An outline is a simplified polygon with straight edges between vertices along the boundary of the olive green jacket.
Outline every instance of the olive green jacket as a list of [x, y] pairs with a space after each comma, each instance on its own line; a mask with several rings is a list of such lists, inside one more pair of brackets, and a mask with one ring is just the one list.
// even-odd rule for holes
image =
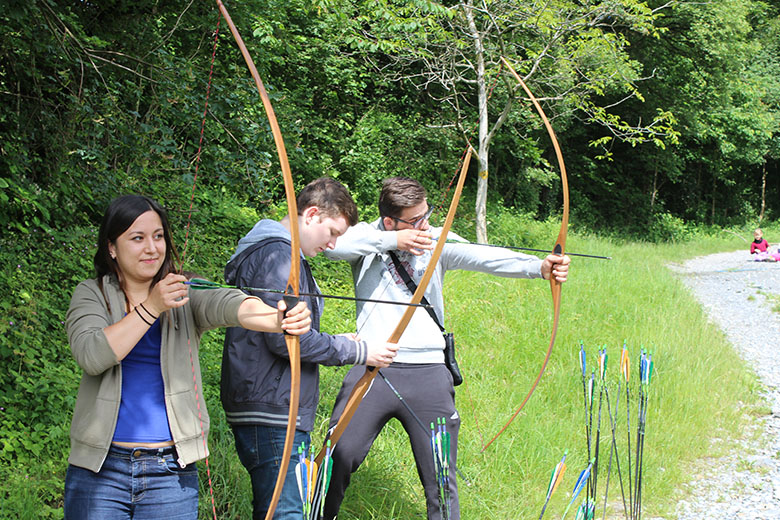
[[[71, 450], [68, 463], [98, 472], [102, 466], [111, 444], [119, 412], [122, 384], [121, 364], [109, 344], [104, 332], [105, 328], [121, 320], [125, 314], [125, 297], [115, 276], [104, 276], [102, 292], [96, 279], [89, 279], [79, 284], [74, 291], [66, 319], [66, 326], [72, 354], [83, 371], [71, 425]], [[178, 454], [178, 462], [182, 467], [207, 456], [206, 439], [209, 429], [209, 420], [203, 396], [198, 351], [200, 337], [204, 331], [220, 327], [238, 326], [238, 308], [248, 296], [236, 289], [214, 289], [201, 291], [189, 290], [189, 303], [184, 306], [167, 311], [160, 316], [162, 337], [160, 357], [169, 425]]]

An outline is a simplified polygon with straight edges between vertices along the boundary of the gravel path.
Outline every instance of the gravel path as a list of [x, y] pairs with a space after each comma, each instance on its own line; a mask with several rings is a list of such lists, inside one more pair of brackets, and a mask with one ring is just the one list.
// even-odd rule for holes
[[780, 296], [780, 263], [752, 262], [746, 250], [731, 253], [721, 253], [693, 259], [682, 265], [671, 265], [706, 310], [713, 321], [719, 325], [742, 358], [755, 370], [765, 388], [765, 398], [772, 411], [770, 415], [753, 419], [747, 441], [738, 451], [721, 458], [708, 461], [695, 473], [698, 478], [686, 485], [686, 498], [677, 504], [677, 518], [681, 520], [780, 520], [780, 362], [777, 355], [780, 338], [780, 313], [772, 311]]

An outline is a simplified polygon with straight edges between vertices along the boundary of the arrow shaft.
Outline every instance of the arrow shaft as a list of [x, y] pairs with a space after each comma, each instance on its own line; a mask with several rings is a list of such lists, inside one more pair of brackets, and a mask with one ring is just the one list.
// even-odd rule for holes
[[[549, 250], [515, 246], [492, 244], [472, 242], [464, 242], [456, 240], [447, 240], [446, 243], [475, 245], [479, 246], [488, 247], [501, 248], [513, 250], [537, 252], [551, 254], [554, 253]], [[565, 254], [569, 256], [574, 256], [597, 259], [611, 260], [613, 257], [595, 255], [566, 252]], [[436, 238], [431, 240], [437, 240]]]
[[[354, 301], [359, 301], [372, 303], [400, 305], [406, 306], [427, 308], [432, 306], [426, 304], [418, 303], [399, 302], [390, 300], [361, 298], [347, 296], [312, 293], [299, 292], [298, 296], [305, 296]], [[183, 283], [197, 289], [228, 288], [237, 289], [248, 292], [259, 292], [281, 294], [286, 294], [285, 290], [238, 286], [208, 282], [208, 284], [194, 281], [188, 281]]]
[[[420, 418], [414, 411], [398, 391], [381, 371], [382, 370], [377, 370], [378, 374], [396, 396], [404, 407], [412, 416], [416, 422], [426, 433], [429, 432], [429, 428], [425, 426], [425, 425]], [[457, 466], [454, 467], [455, 471], [460, 478], [469, 485], [471, 485], [471, 481], [465, 476]]]

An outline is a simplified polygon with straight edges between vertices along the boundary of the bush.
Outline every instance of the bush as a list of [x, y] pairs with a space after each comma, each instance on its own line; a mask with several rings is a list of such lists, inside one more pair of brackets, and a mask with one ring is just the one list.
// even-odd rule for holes
[[91, 253], [94, 249], [95, 229], [77, 229], [64, 232], [45, 233], [38, 231], [2, 245], [3, 254], [0, 258], [0, 282], [7, 292], [0, 305], [4, 319], [0, 324], [0, 361], [4, 368], [0, 373], [0, 399], [3, 403], [0, 418], [0, 460], [5, 464], [36, 464], [42, 459], [60, 459], [69, 442], [68, 427], [80, 371], [71, 357], [64, 329], [64, 319], [73, 285], [86, 277], [91, 268]]
[[560, 228], [560, 217], [552, 217], [542, 221], [535, 220], [532, 214], [519, 214], [513, 213], [513, 208], [506, 208], [498, 205], [488, 216], [488, 233], [491, 243], [521, 247], [527, 247], [551, 250]]
[[677, 243], [691, 240], [693, 233], [691, 229], [681, 218], [673, 216], [669, 212], [655, 215], [649, 227], [647, 239], [654, 243], [667, 242]]

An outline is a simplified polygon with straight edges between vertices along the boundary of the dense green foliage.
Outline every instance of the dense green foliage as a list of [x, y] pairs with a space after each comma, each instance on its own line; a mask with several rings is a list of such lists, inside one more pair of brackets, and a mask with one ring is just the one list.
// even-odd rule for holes
[[[221, 22], [212, 75], [211, 60], [218, 13], [210, 2], [10, 0], [0, 14], [0, 269], [0, 431], [0, 514], [10, 518], [57, 517], [68, 444], [68, 425], [80, 373], [69, 354], [62, 323], [74, 284], [90, 275], [98, 219], [111, 197], [128, 192], [148, 193], [168, 206], [188, 268], [217, 279], [237, 240], [261, 216], [279, 217], [282, 185], [268, 122], [235, 43]], [[575, 50], [550, 39], [552, 19], [534, 17], [533, 30], [506, 33], [511, 48], [540, 49], [552, 41], [552, 55], [586, 58], [591, 70], [624, 74], [630, 80], [598, 83], [587, 93], [564, 96], [577, 72], [566, 60], [551, 60], [533, 89], [545, 95], [569, 166], [573, 228], [586, 238], [590, 233], [660, 242], [688, 242], [715, 234], [707, 225], [738, 224], [743, 235], [763, 215], [776, 220], [780, 207], [778, 115], [780, 108], [780, 28], [776, 4], [746, 0], [721, 0], [707, 4], [674, 4], [650, 16], [654, 3], [635, 3], [636, 12], [606, 13], [623, 66], [610, 69], [603, 42], [578, 40]], [[365, 219], [373, 217], [378, 183], [385, 176], [406, 174], [424, 181], [437, 205], [456, 170], [463, 143], [452, 106], [434, 101], [439, 92], [387, 74], [399, 51], [363, 30], [372, 27], [426, 35], [460, 13], [452, 3], [385, 1], [374, 10], [371, 2], [324, 0], [254, 0], [228, 4], [273, 99], [298, 187], [323, 174], [338, 178], [350, 187]], [[489, 232], [496, 242], [546, 247], [554, 233], [543, 221], [556, 213], [559, 190], [550, 171], [551, 149], [532, 113], [516, 107], [490, 149], [494, 160]], [[221, 335], [214, 333], [204, 343], [204, 390], [215, 418], [216, 486], [222, 512], [246, 506], [246, 496], [234, 490], [240, 475], [216, 397]], [[672, 125], [679, 144], [627, 139], [603, 122], [651, 122], [660, 114]], [[325, 288], [349, 293], [351, 282], [341, 266], [316, 261], [317, 275]], [[472, 237], [474, 178], [471, 174], [456, 231]], [[350, 307], [330, 304], [325, 326], [334, 333], [351, 328]], [[610, 323], [619, 335], [624, 321], [608, 311], [581, 320]], [[332, 403], [339, 371], [322, 382]], [[511, 6], [505, 13], [522, 13], [523, 5], [488, 1], [492, 7]], [[375, 515], [386, 518], [403, 506], [390, 502]], [[507, 98], [507, 85], [497, 81], [495, 100]], [[557, 0], [549, 8], [565, 13], [570, 4]], [[593, 342], [622, 340], [593, 333]], [[207, 91], [202, 154], [198, 154]], [[473, 100], [462, 112], [476, 118]], [[632, 92], [630, 101], [617, 105], [627, 89]], [[458, 90], [469, 93], [467, 77]], [[367, 489], [365, 501], [379, 502]], [[760, 208], [764, 180], [766, 208]], [[531, 57], [517, 50], [517, 61]], [[625, 253], [647, 255], [647, 248]], [[449, 318], [458, 326], [461, 314]]]
[[[6, 233], [24, 232], [31, 227], [54, 228], [64, 221], [88, 224], [112, 196], [121, 191], [162, 190], [158, 182], [191, 184], [198, 163], [202, 182], [258, 209], [281, 194], [273, 143], [255, 89], [229, 32], [222, 23], [212, 77], [209, 73], [217, 11], [212, 4], [180, 2], [46, 2], [13, 2], [0, 15], [0, 98], [5, 109], [0, 116], [0, 216]], [[542, 45], [551, 58], [540, 62], [545, 74], [529, 80], [553, 119], [569, 165], [574, 215], [580, 223], [639, 235], [662, 214], [690, 221], [724, 224], [746, 221], [761, 215], [762, 185], [765, 179], [766, 217], [776, 214], [779, 195], [777, 123], [780, 105], [777, 6], [756, 1], [726, 0], [708, 4], [666, 4], [656, 13], [651, 4], [625, 2], [599, 13], [598, 32], [590, 35], [561, 21], [573, 7], [560, 0], [539, 13], [508, 1], [489, 4], [507, 26], [490, 48], [496, 57], [502, 48], [513, 61], [535, 63]], [[476, 127], [475, 96], [467, 76], [451, 86], [459, 93], [457, 112], [450, 103], [438, 102], [448, 85], [420, 85], [413, 79], [424, 72], [400, 42], [402, 36], [445, 53], [466, 44], [446, 37], [461, 12], [424, 1], [367, 3], [357, 1], [279, 2], [264, 0], [230, 6], [274, 102], [299, 184], [324, 174], [343, 179], [362, 204], [373, 204], [378, 179], [404, 172], [435, 188], [447, 185], [462, 147], [460, 132], [453, 126]], [[491, 146], [491, 201], [542, 216], [554, 211], [558, 191], [549, 172], [550, 148], [532, 112], [515, 107]], [[487, 110], [501, 112], [508, 86], [487, 72], [495, 88]], [[209, 84], [210, 92], [202, 155], [198, 156], [201, 117]], [[667, 138], [655, 133], [653, 120], [666, 128]], [[550, 37], [557, 29], [567, 36], [563, 41]]]

